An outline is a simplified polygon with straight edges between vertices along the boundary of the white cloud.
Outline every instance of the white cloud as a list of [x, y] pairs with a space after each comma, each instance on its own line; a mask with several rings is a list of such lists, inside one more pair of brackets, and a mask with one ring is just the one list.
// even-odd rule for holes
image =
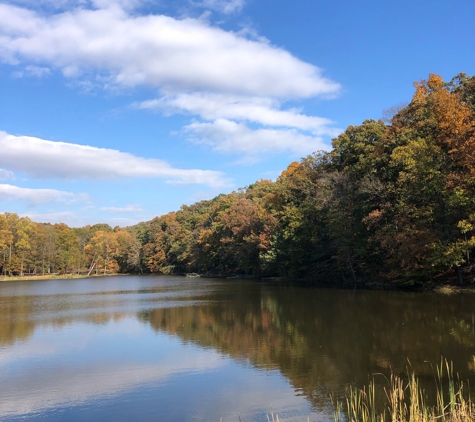
[[246, 1], [242, 0], [203, 0], [200, 2], [192, 2], [193, 5], [218, 11], [225, 14], [229, 14], [239, 12], [243, 7]]
[[21, 217], [28, 217], [32, 220], [36, 222], [45, 223], [53, 223], [51, 224], [60, 223], [64, 223], [71, 227], [78, 227], [84, 225], [82, 219], [72, 212], [68, 211], [63, 211], [59, 212], [40, 213], [34, 212], [27, 212], [22, 214]]
[[138, 224], [141, 220], [137, 219], [129, 218], [112, 218], [106, 221], [113, 227], [117, 226], [124, 227], [130, 226]]
[[[106, 8], [115, 6], [119, 6], [126, 10], [132, 10], [147, 2], [149, 2], [152, 0], [89, 0], [93, 7], [100, 8]], [[85, 3], [85, 1], [82, 2]]]
[[31, 76], [39, 78], [42, 78], [50, 75], [51, 74], [51, 70], [49, 68], [45, 67], [29, 65], [24, 68], [24, 70], [17, 71], [13, 73], [13, 77], [20, 78], [26, 76]]
[[0, 168], [0, 180], [5, 180], [14, 179], [14, 173], [10, 171], [3, 169]]
[[28, 217], [35, 222], [44, 223], [64, 223], [71, 227], [83, 227], [86, 225], [92, 225], [98, 223], [107, 223], [113, 227], [118, 225], [122, 227], [129, 226], [139, 223], [142, 219], [124, 218], [108, 218], [103, 216], [93, 215], [89, 215], [88, 213], [84, 213], [84, 209], [81, 208], [79, 213], [68, 211], [46, 212], [40, 212], [28, 211], [21, 214], [21, 217]]
[[[159, 98], [134, 104], [138, 109], [156, 109], [166, 114], [185, 113], [202, 119], [183, 128], [193, 142], [211, 146], [214, 151], [240, 154], [239, 165], [258, 161], [264, 153], [283, 153], [304, 154], [325, 147], [320, 136], [336, 136], [340, 132], [329, 119], [308, 115], [299, 109], [283, 107], [285, 100], [333, 96], [341, 89], [338, 84], [323, 77], [320, 68], [297, 58], [284, 49], [274, 46], [250, 28], [237, 32], [225, 31], [202, 19], [179, 19], [162, 15], [140, 15], [138, 7], [147, 0], [38, 0], [58, 9], [56, 13], [34, 12], [34, 2], [27, 0], [11, 0], [28, 5], [29, 9], [0, 3], [0, 60], [17, 66], [16, 76], [34, 75], [41, 78], [56, 70], [88, 90], [98, 85], [109, 88], [153, 87], [159, 94]], [[163, 161], [142, 158], [118, 151], [9, 135], [0, 132], [0, 146], [10, 136], [9, 147], [0, 159], [0, 165], [38, 177], [83, 178], [146, 177], [162, 177], [173, 183], [203, 183], [215, 187], [226, 186], [222, 173], [212, 171], [175, 169]], [[237, 12], [245, 5], [245, 0], [190, 0], [191, 4], [228, 14]], [[246, 123], [262, 126], [252, 130]], [[60, 13], [61, 7], [71, 8]]]
[[[170, 354], [157, 365], [138, 365], [128, 364], [122, 365], [119, 372], [115, 366], [101, 364], [100, 368], [92, 366], [79, 370], [72, 366], [66, 366], [60, 371], [50, 371], [46, 374], [37, 370], [29, 372], [30, 382], [21, 376], [9, 380], [10, 395], [4, 396], [0, 402], [0, 418], [34, 414], [65, 406], [76, 406], [101, 397], [113, 397], [150, 383], [157, 385], [181, 373], [188, 373], [199, 370], [203, 372], [215, 370], [223, 365], [223, 358], [214, 352], [202, 353], [189, 359], [182, 359], [184, 355], [190, 357], [186, 351], [177, 355]], [[36, 386], [41, 384], [42, 388]]]
[[150, 100], [135, 104], [135, 107], [143, 109], [159, 109], [166, 113], [186, 112], [194, 115], [198, 115], [202, 118], [208, 120], [225, 119], [244, 120], [270, 126], [292, 127], [302, 130], [307, 130], [319, 135], [337, 136], [341, 131], [330, 126], [334, 123], [329, 119], [301, 114], [298, 110], [293, 109], [285, 110], [280, 110], [281, 103], [274, 99], [266, 97], [255, 97], [208, 93], [194, 93], [190, 94], [180, 94], [172, 96], [166, 96], [159, 99]]
[[[185, 92], [200, 90], [282, 98], [297, 98], [334, 94], [339, 88], [338, 84], [322, 76], [320, 69], [293, 56], [286, 50], [215, 27], [203, 21], [189, 18], [180, 20], [162, 15], [131, 15], [119, 3], [105, 0], [95, 2], [102, 9], [90, 9], [78, 7], [66, 12], [46, 16], [27, 9], [0, 3], [0, 59], [12, 64], [25, 64], [60, 69], [66, 77], [91, 76], [90, 81], [98, 77], [106, 85], [133, 87], [144, 85], [160, 88], [164, 92]], [[230, 1], [229, 6], [239, 3]]]
[[185, 130], [189, 135], [192, 142], [211, 146], [213, 150], [222, 153], [236, 153], [251, 156], [270, 152], [276, 154], [278, 153], [289, 152], [293, 154], [307, 154], [320, 149], [328, 149], [328, 146], [323, 143], [321, 138], [302, 134], [292, 129], [279, 130], [273, 129], [262, 129], [252, 130], [244, 124], [224, 119], [219, 119], [211, 123], [204, 123], [196, 122], [186, 126]]
[[38, 189], [24, 188], [7, 184], [0, 184], [0, 197], [5, 201], [27, 201], [29, 204], [34, 205], [52, 202], [58, 202], [69, 203], [79, 199], [84, 199], [86, 195], [80, 194], [78, 195], [73, 193], [51, 189]]
[[102, 207], [101, 210], [110, 213], [123, 213], [140, 212], [144, 210], [139, 206], [140, 205], [135, 204], [131, 204], [124, 207]]
[[9, 3], [36, 8], [63, 9], [67, 8], [82, 7], [103, 8], [115, 5], [120, 5], [122, 8], [130, 10], [136, 8], [142, 4], [151, 1], [149, 0], [6, 0], [5, 3]]
[[162, 160], [137, 157], [131, 154], [115, 150], [62, 142], [55, 142], [27, 136], [16, 136], [0, 131], [0, 165], [28, 175], [34, 177], [44, 178], [83, 179], [109, 179], [125, 177], [138, 178], [165, 178], [170, 182], [188, 184], [197, 183], [217, 187], [228, 186], [228, 181], [223, 177], [223, 173], [215, 171], [194, 169], [187, 170], [174, 168]]

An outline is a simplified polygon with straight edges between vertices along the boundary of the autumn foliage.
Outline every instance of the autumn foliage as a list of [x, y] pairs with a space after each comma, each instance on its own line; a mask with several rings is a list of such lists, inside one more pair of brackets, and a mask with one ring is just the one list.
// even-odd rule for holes
[[447, 83], [440, 76], [431, 74], [427, 80], [416, 82], [413, 98], [407, 106], [396, 109], [386, 121], [365, 120], [360, 126], [351, 126], [333, 140], [331, 152], [317, 152], [289, 165], [275, 181], [261, 180], [243, 189], [189, 206], [127, 229], [111, 228], [106, 225], [72, 229], [64, 225], [38, 224], [10, 213], [0, 214], [0, 266], [3, 274], [70, 272], [86, 273], [141, 272], [180, 274], [191, 272], [214, 275], [285, 276], [313, 281], [357, 285], [377, 282], [420, 285], [450, 282], [466, 284], [474, 281], [472, 256], [475, 246], [475, 78], [460, 74]]

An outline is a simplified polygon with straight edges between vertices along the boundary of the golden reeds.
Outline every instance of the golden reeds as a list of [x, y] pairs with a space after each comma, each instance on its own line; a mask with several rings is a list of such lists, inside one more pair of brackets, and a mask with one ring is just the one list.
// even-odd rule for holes
[[373, 379], [368, 386], [361, 389], [350, 387], [346, 398], [343, 402], [336, 401], [335, 422], [475, 422], [475, 403], [472, 402], [469, 391], [453, 372], [453, 365], [445, 360], [435, 370], [436, 396], [436, 404], [431, 406], [426, 403], [424, 390], [420, 386], [419, 381], [414, 372], [408, 372], [408, 380], [404, 381], [401, 377], [392, 373], [389, 378], [387, 387], [383, 387], [387, 403], [381, 404], [384, 410], [377, 410], [376, 395], [376, 385]]

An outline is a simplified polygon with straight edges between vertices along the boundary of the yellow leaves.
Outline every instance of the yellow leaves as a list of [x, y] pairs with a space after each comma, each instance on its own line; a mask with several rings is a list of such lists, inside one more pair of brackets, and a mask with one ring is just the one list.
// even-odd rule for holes
[[442, 145], [446, 145], [450, 149], [450, 153], [458, 160], [465, 160], [464, 154], [471, 154], [471, 159], [475, 158], [473, 145], [475, 141], [473, 132], [474, 128], [474, 118], [472, 110], [468, 105], [463, 103], [460, 96], [450, 92], [446, 89], [441, 89], [434, 93], [431, 99], [438, 129], [437, 138], [438, 142]]
[[455, 265], [459, 266], [465, 263], [467, 250], [469, 250], [475, 246], [475, 235], [465, 240], [458, 240], [448, 244], [438, 241], [430, 245], [430, 249], [435, 252], [432, 256], [432, 266], [442, 266], [450, 268]]
[[91, 257], [92, 255], [92, 260], [96, 259], [100, 266], [104, 269], [104, 273], [117, 271], [118, 265], [115, 259], [115, 255], [118, 249], [119, 245], [116, 232], [108, 232], [99, 230], [90, 241], [90, 243], [86, 246], [86, 250]]
[[450, 90], [450, 86], [444, 83], [440, 76], [431, 74], [427, 81], [419, 81], [414, 84], [416, 88], [409, 114], [411, 118], [408, 129], [415, 129], [425, 137], [430, 136], [442, 147], [450, 153], [452, 160], [470, 171], [475, 176], [475, 115], [471, 105], [464, 102], [461, 94]]
[[439, 88], [441, 88], [444, 86], [444, 82], [441, 76], [436, 74], [430, 74], [427, 83], [428, 88], [432, 91], [434, 91]]
[[414, 93], [412, 101], [415, 103], [419, 103], [421, 102], [428, 96], [429, 92], [425, 80], [421, 80], [421, 81], [414, 82], [414, 86], [416, 89], [415, 93]]
[[430, 74], [428, 80], [423, 80], [415, 82], [414, 86], [416, 90], [413, 97], [413, 102], [417, 103], [421, 102], [428, 97], [430, 93], [434, 91], [443, 87], [444, 83], [442, 77], [438, 75], [434, 74]]
[[5, 215], [1, 214], [0, 215], [0, 249], [4, 249], [5, 248], [13, 242], [13, 234], [9, 227], [8, 222], [8, 221]]
[[200, 230], [198, 238], [197, 243], [206, 246], [210, 246], [210, 242], [209, 241], [212, 236], [212, 230], [210, 229], [203, 229], [201, 230]]
[[442, 136], [448, 137], [452, 135], [460, 135], [467, 131], [471, 127], [470, 119], [472, 112], [468, 106], [462, 102], [460, 97], [456, 94], [451, 93], [445, 89], [444, 90], [440, 90], [434, 94], [434, 109], [438, 123]]
[[470, 222], [466, 220], [463, 220], [458, 222], [457, 226], [463, 234], [468, 232], [474, 229], [474, 226]]
[[31, 249], [30, 240], [30, 235], [34, 232], [35, 228], [34, 224], [29, 218], [26, 217], [18, 219], [15, 227], [16, 235], [16, 239], [15, 246], [20, 250], [25, 251]]
[[441, 176], [440, 168], [443, 161], [443, 154], [440, 147], [432, 141], [427, 139], [417, 138], [407, 143], [406, 145], [395, 148], [391, 156], [390, 164], [395, 167], [402, 167], [402, 171], [399, 174], [399, 183], [404, 183], [411, 181], [421, 183], [434, 179], [438, 180]]
[[402, 164], [408, 169], [414, 168], [417, 163], [416, 159], [415, 150], [411, 147], [414, 145], [409, 145], [411, 146], [406, 146], [395, 148], [392, 154], [391, 159], [392, 157], [391, 164], [395, 165], [396, 164]]

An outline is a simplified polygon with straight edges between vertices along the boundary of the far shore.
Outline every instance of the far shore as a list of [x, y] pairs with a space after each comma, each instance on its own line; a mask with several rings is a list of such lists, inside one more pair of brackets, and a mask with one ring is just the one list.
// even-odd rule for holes
[[0, 281], [29, 281], [48, 280], [52, 280], [56, 279], [60, 280], [67, 279], [76, 279], [91, 278], [129, 275], [125, 274], [113, 273], [115, 274], [94, 274], [90, 275], [82, 274], [57, 274], [35, 275], [13, 276], [4, 276], [0, 275]]
[[[125, 273], [112, 273], [110, 274], [57, 274], [35, 275], [13, 276], [6, 276], [0, 275], [0, 283], [3, 281], [30, 281], [53, 280], [83, 279], [88, 278], [96, 278], [116, 276], [127, 276], [133, 274]], [[465, 293], [475, 293], [475, 283], [464, 285], [457, 285], [443, 284], [417, 289], [408, 289], [412, 291], [427, 292], [432, 292], [445, 295], [449, 295]], [[252, 279], [266, 281], [274, 280], [277, 281], [292, 281], [286, 277], [252, 277], [248, 276], [202, 275], [196, 274], [197, 277], [214, 278], [239, 279]], [[369, 283], [366, 285], [359, 285], [357, 289], [370, 290], [383, 290], [404, 291], [409, 290], [403, 286]], [[354, 289], [354, 286], [339, 286], [323, 285], [317, 282], [314, 287], [322, 287], [350, 289]], [[164, 275], [162, 274], [142, 274], [145, 275]], [[186, 276], [184, 274], [171, 276]], [[308, 281], [303, 283], [308, 286]], [[292, 280], [298, 283], [299, 280]]]

